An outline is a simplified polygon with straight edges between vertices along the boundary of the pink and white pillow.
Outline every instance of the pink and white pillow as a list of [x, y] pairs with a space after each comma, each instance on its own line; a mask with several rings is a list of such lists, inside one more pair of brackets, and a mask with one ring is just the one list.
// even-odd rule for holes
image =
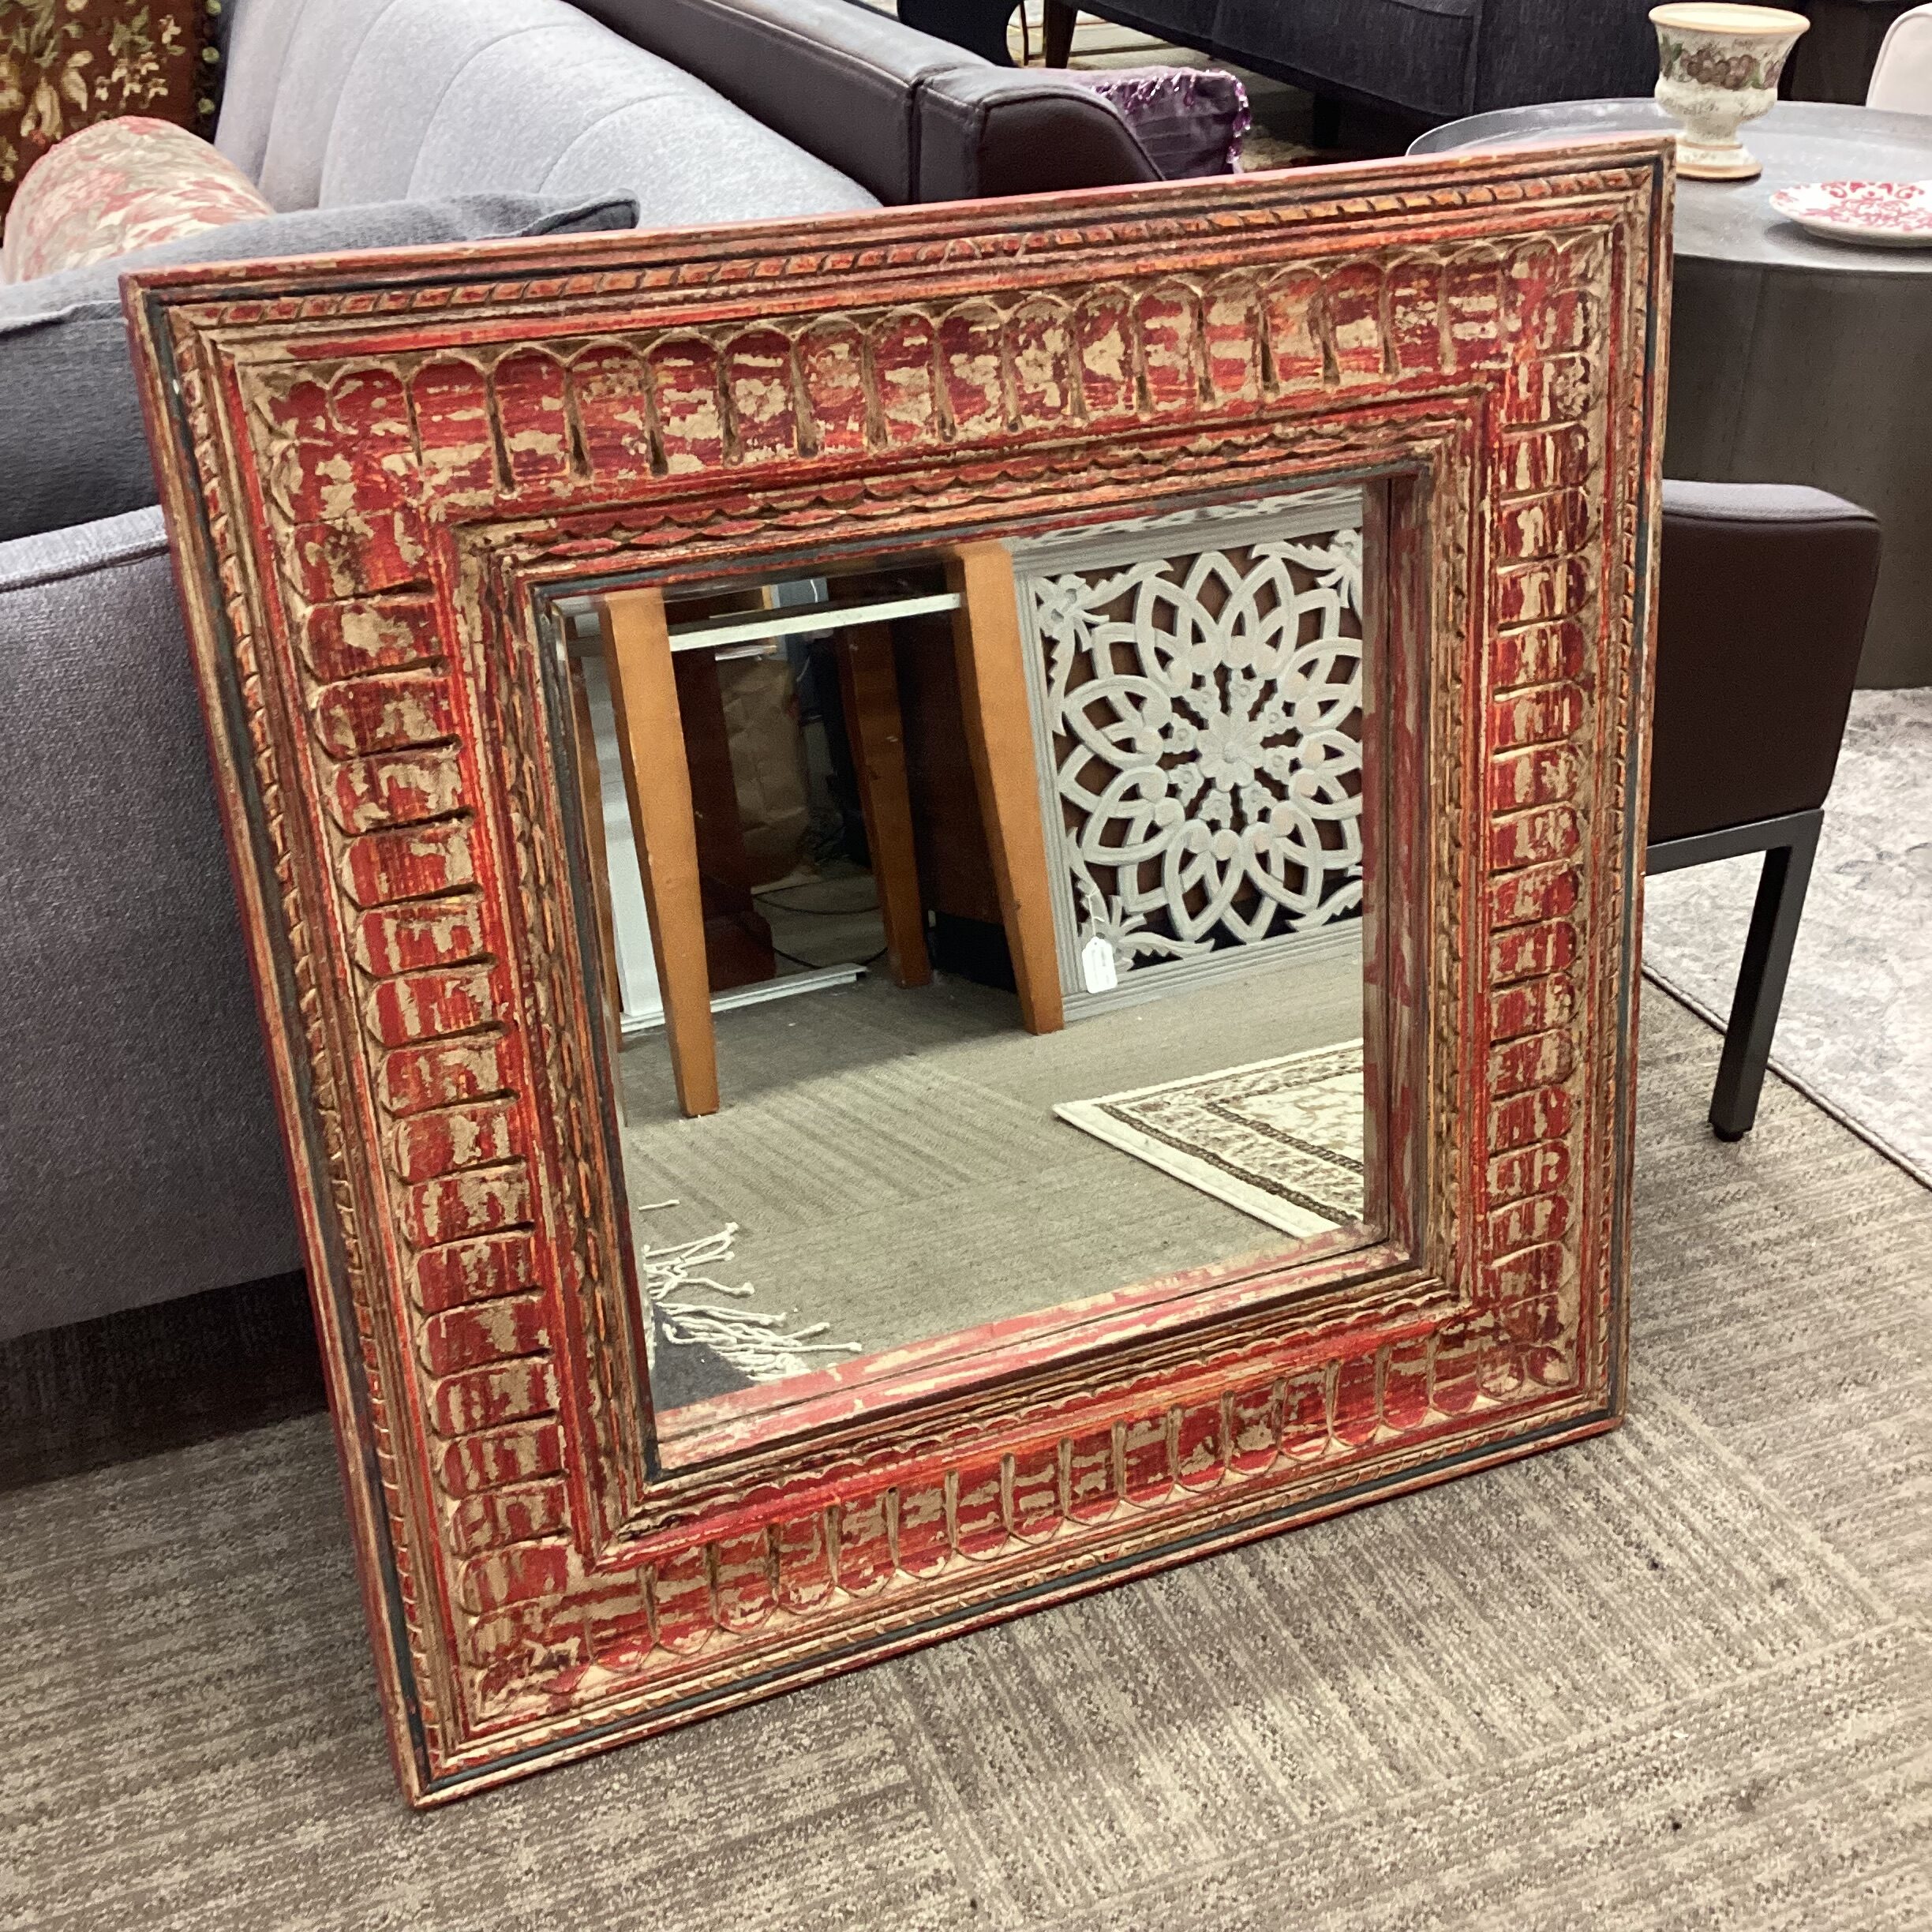
[[9, 210], [0, 254], [0, 283], [18, 283], [91, 264], [233, 222], [259, 219], [274, 212], [250, 180], [209, 144], [178, 125], [146, 117], [126, 117], [95, 124], [61, 141], [40, 158], [26, 174]]

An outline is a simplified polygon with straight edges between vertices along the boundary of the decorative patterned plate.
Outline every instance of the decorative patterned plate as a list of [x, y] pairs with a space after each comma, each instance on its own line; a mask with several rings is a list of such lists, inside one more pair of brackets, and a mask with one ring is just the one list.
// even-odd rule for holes
[[1840, 180], [1808, 184], [1780, 190], [1771, 197], [1772, 206], [1780, 214], [1813, 233], [1829, 239], [1882, 246], [1932, 246], [1932, 182], [1877, 182]]

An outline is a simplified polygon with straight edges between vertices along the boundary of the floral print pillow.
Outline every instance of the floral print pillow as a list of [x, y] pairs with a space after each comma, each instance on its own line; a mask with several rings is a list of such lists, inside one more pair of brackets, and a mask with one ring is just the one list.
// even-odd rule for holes
[[69, 137], [36, 163], [16, 196], [0, 251], [0, 284], [23, 282], [178, 239], [212, 227], [261, 218], [274, 212], [252, 182], [211, 145], [178, 125], [142, 117], [129, 117], [97, 124]]
[[206, 132], [212, 131], [219, 57], [215, 26], [223, 0], [0, 0], [0, 233], [18, 185], [36, 160], [62, 139], [95, 122], [136, 114]]

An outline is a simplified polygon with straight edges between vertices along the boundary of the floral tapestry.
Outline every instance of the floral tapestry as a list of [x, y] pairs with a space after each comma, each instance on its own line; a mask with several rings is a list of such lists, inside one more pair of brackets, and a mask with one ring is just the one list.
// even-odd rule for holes
[[207, 133], [213, 123], [218, 57], [215, 32], [221, 0], [0, 0], [0, 228], [20, 181], [36, 159], [66, 135], [96, 122], [132, 114], [159, 118]]

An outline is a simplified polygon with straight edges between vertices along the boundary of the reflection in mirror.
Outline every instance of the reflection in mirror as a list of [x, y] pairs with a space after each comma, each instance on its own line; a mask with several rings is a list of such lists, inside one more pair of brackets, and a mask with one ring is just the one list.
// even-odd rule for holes
[[713, 1420], [975, 1352], [988, 1328], [1073, 1347], [1098, 1309], [1171, 1299], [1203, 1284], [1372, 1237], [1362, 1050], [1365, 785], [1363, 492], [1349, 489], [1215, 507], [703, 595], [632, 589], [563, 601], [600, 965], [660, 1436], [668, 1445]]

